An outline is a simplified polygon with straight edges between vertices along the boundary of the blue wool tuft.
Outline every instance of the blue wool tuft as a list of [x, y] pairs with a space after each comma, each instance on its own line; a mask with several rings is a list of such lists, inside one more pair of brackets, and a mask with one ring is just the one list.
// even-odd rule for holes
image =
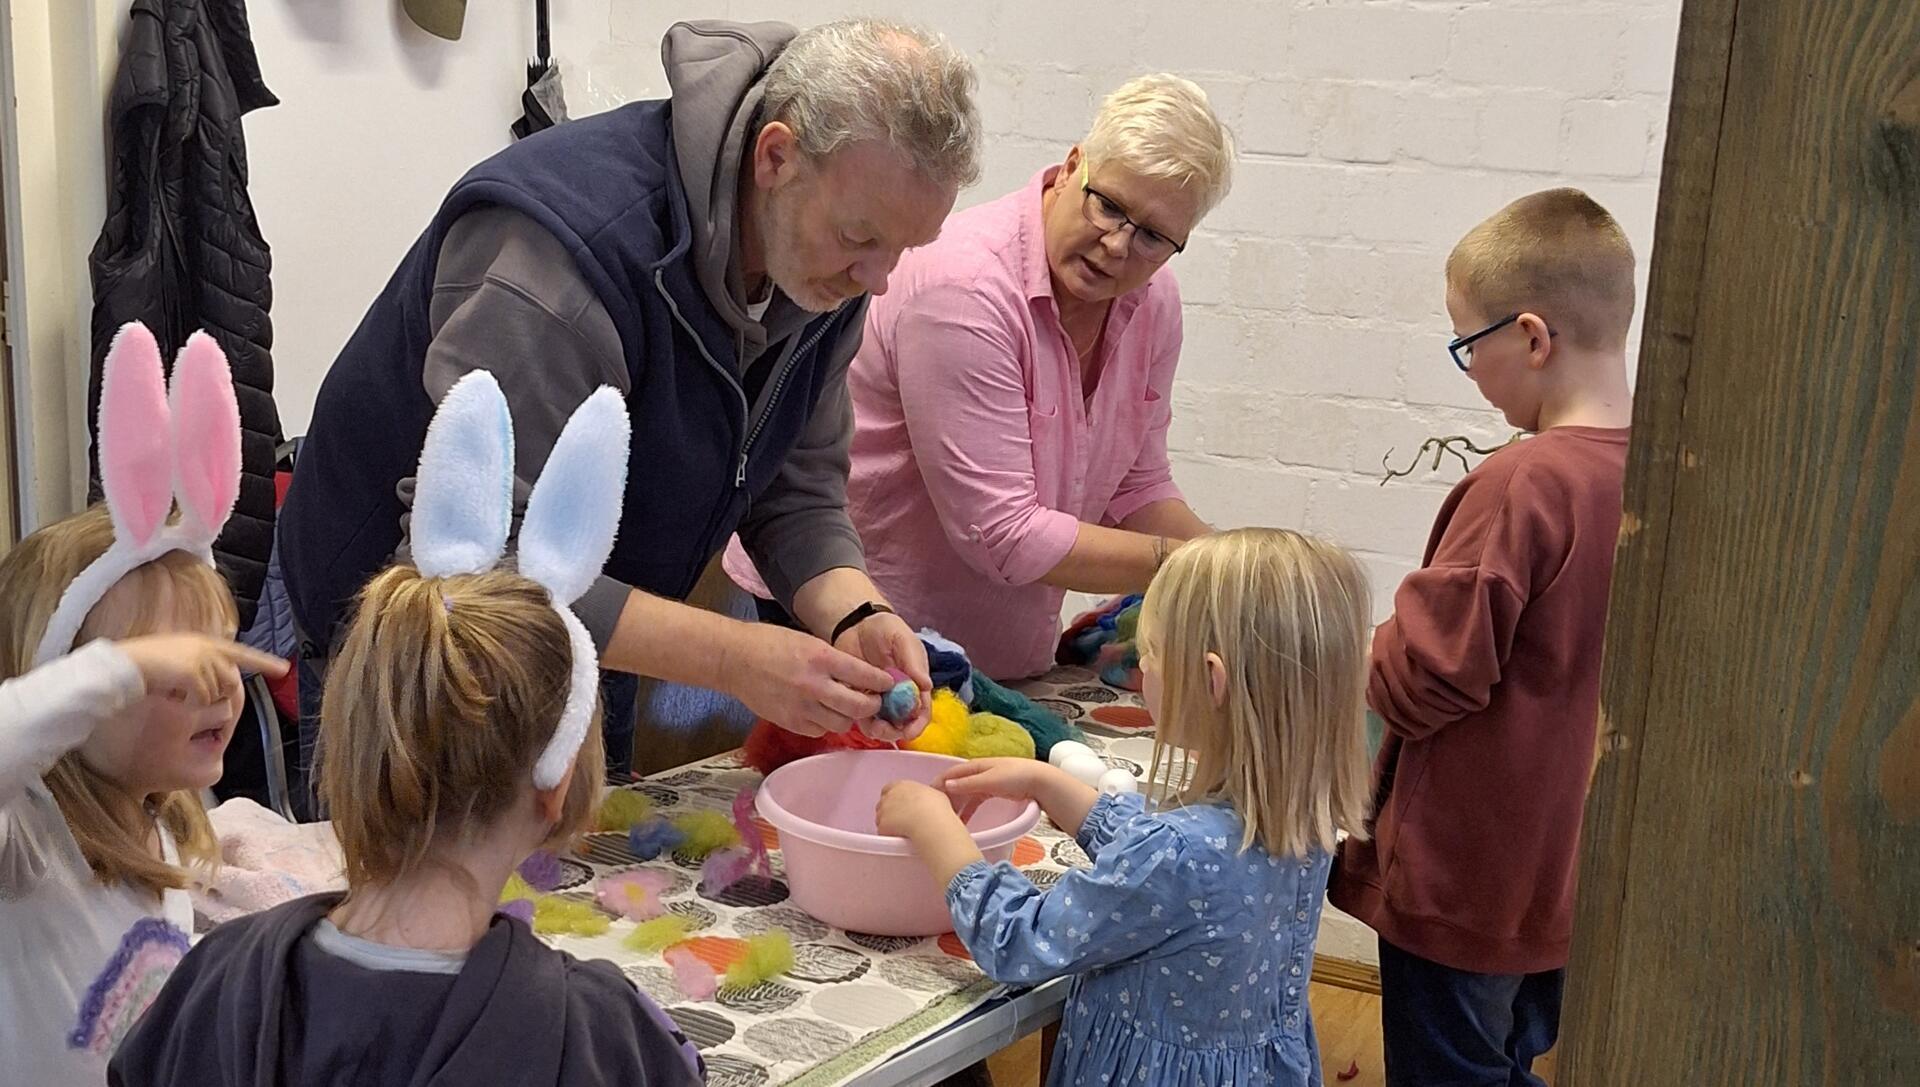
[[680, 846], [685, 840], [685, 833], [665, 819], [657, 816], [631, 828], [628, 833], [629, 850], [639, 860], [651, 860]]

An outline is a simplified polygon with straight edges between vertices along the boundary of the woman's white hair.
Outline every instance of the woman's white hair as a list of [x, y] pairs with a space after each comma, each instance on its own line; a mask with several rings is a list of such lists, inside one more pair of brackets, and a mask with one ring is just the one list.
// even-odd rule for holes
[[864, 140], [883, 140], [932, 181], [960, 189], [978, 180], [981, 126], [973, 98], [977, 78], [970, 60], [940, 35], [903, 24], [871, 18], [849, 18], [813, 27], [799, 33], [771, 64], [763, 83], [763, 118], [788, 124], [805, 152], [817, 158]]
[[1214, 112], [1204, 90], [1187, 79], [1164, 73], [1141, 76], [1122, 85], [1105, 99], [1081, 148], [1092, 164], [1114, 162], [1141, 177], [1171, 180], [1183, 186], [1197, 186], [1201, 196], [1201, 216], [1214, 209], [1229, 192], [1235, 148], [1232, 134]]

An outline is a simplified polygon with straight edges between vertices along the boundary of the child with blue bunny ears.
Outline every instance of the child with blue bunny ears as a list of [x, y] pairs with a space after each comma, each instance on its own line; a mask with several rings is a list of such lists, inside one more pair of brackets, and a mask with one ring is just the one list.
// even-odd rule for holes
[[368, 584], [328, 675], [323, 712], [328, 739], [318, 771], [346, 862], [347, 893], [308, 897], [216, 928], [189, 954], [108, 1069], [111, 1084], [251, 1085], [257, 1083], [698, 1084], [704, 1076], [698, 1054], [664, 1014], [610, 963], [578, 960], [539, 941], [523, 922], [495, 912], [506, 879], [531, 851], [565, 841], [583, 828], [596, 802], [602, 772], [596, 654], [571, 606], [604, 565], [619, 517], [629, 426], [624, 403], [610, 388], [591, 395], [565, 427], [529, 500], [513, 558], [508, 560], [513, 454], [508, 407], [491, 375], [476, 370], [442, 401], [423, 448], [413, 524], [413, 565], [392, 566]]

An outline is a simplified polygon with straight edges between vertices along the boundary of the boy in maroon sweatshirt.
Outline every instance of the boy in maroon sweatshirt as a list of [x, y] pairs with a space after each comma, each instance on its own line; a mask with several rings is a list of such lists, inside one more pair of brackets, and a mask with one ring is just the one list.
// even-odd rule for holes
[[1377, 761], [1373, 839], [1343, 843], [1328, 899], [1379, 933], [1387, 1078], [1390, 1085], [1533, 1085], [1532, 1061], [1555, 1042], [1573, 912], [1577, 847], [1596, 738], [1602, 646], [1631, 415], [1624, 348], [1635, 300], [1633, 254], [1616, 220], [1582, 192], [1558, 188], [1519, 199], [1467, 233], [1447, 260], [1447, 306], [1457, 338], [1448, 346], [1455, 363], [1512, 425], [1534, 435], [1491, 456], [1459, 482], [1440, 511], [1423, 564], [1395, 593], [1395, 613], [1374, 635], [1368, 700], [1387, 728]]

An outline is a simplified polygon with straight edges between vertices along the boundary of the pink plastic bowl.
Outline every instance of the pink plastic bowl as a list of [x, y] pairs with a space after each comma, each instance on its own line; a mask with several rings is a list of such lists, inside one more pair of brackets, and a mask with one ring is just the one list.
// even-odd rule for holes
[[[884, 786], [903, 779], [931, 784], [945, 770], [964, 761], [948, 756], [887, 749], [833, 751], [792, 762], [769, 774], [758, 794], [758, 812], [779, 831], [789, 887], [795, 904], [822, 921], [846, 930], [888, 936], [931, 936], [953, 930], [944, 891], [902, 838], [878, 835], [874, 811]], [[997, 798], [981, 804], [966, 823], [973, 839], [989, 863], [1010, 859], [1015, 842], [1034, 828], [1040, 815], [1036, 803]]]

